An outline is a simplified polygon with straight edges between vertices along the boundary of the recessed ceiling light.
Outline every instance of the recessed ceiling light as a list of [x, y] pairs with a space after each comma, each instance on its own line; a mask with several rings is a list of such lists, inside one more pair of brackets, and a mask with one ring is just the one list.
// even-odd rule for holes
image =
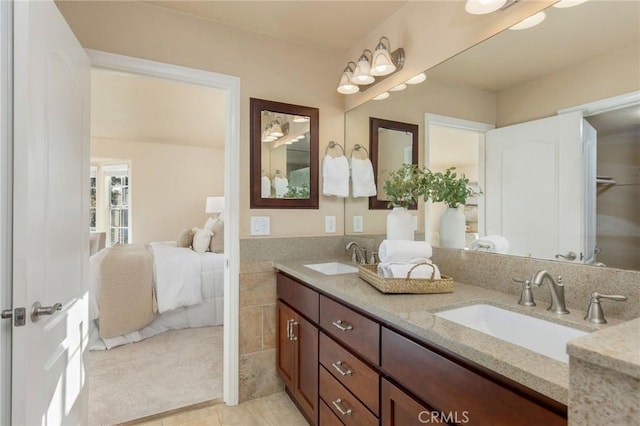
[[426, 80], [426, 75], [423, 71], [423, 73], [420, 73], [406, 81], [407, 82], [404, 83], [413, 85], [414, 84], [418, 84]]
[[557, 3], [553, 4], [553, 7], [560, 8], [567, 8], [576, 6], [586, 2], [587, 0], [562, 0]]
[[523, 20], [508, 29], [515, 30], [521, 30], [530, 28], [535, 26], [539, 24], [544, 21], [546, 17], [546, 14], [543, 10]]
[[465, 9], [468, 13], [477, 15], [482, 14], [486, 14], [491, 13], [499, 9], [506, 4], [507, 0], [467, 0], [465, 5]]
[[402, 83], [390, 89], [390, 91], [401, 91], [406, 89], [407, 87], [408, 86], [404, 83]]
[[389, 97], [391, 95], [387, 92], [384, 92], [379, 95], [373, 98], [373, 100], [383, 100]]

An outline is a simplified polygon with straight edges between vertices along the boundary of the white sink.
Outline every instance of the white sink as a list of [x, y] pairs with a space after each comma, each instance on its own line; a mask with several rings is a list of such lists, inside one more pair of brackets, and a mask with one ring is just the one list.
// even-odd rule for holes
[[447, 310], [435, 313], [435, 315], [536, 352], [565, 363], [570, 360], [566, 352], [566, 345], [568, 341], [583, 336], [589, 333], [566, 326], [485, 304], [475, 304], [468, 306]]
[[342, 274], [353, 273], [358, 272], [358, 268], [354, 266], [334, 261], [335, 262], [328, 262], [313, 264], [309, 264], [303, 265], [306, 267], [326, 275], [337, 275]]

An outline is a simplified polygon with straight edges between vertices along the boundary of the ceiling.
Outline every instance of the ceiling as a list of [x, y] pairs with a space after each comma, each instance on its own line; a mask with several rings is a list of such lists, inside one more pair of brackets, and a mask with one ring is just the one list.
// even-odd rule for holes
[[406, 3], [406, 0], [368, 1], [332, 1], [326, 0], [304, 1], [237, 1], [144, 1], [156, 6], [192, 15], [238, 28], [295, 42], [323, 49], [345, 52], [363, 40], [375, 28]]

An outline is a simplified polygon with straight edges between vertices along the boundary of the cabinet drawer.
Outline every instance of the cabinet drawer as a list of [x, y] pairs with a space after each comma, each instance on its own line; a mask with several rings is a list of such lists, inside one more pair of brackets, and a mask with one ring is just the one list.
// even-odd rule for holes
[[278, 272], [277, 279], [277, 296], [299, 312], [305, 316], [315, 324], [318, 324], [319, 293], [305, 286], [297, 281]]
[[324, 367], [320, 366], [320, 395], [322, 399], [336, 416], [347, 426], [373, 426], [378, 425], [378, 419], [355, 397], [328, 372]]
[[343, 426], [343, 424], [333, 412], [327, 405], [324, 401], [320, 400], [319, 405], [319, 426]]
[[375, 365], [379, 365], [379, 350], [380, 346], [379, 333], [380, 327], [377, 323], [350, 309], [324, 296], [320, 296], [320, 325], [328, 334], [352, 349], [361, 356]]
[[383, 327], [381, 334], [381, 368], [405, 388], [437, 411], [462, 415], [461, 411], [467, 411], [468, 425], [504, 424], [512, 426], [521, 425], [567, 425], [566, 418], [460, 365], [398, 334]]
[[379, 400], [378, 396], [379, 386], [379, 378], [378, 373], [357, 358], [347, 350], [327, 336], [321, 332], [320, 335], [320, 352], [319, 356], [320, 362], [336, 379], [346, 387], [376, 415], [379, 415]]
[[[382, 379], [381, 388], [381, 426], [417, 426], [427, 424], [447, 424], [443, 419], [444, 416], [440, 413], [432, 411], [405, 393], [400, 389], [385, 379]], [[464, 416], [464, 411], [456, 418], [450, 416], [452, 422], [461, 423], [465, 423], [467, 419]]]

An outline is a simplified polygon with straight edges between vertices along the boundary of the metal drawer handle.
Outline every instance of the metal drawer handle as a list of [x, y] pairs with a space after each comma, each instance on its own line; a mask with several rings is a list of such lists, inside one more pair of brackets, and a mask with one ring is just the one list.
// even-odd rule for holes
[[287, 326], [287, 339], [291, 340], [291, 322], [293, 321], [292, 319], [288, 319], [286, 322]]
[[[346, 322], [341, 321], [343, 320], [337, 320], [332, 323], [333, 325], [342, 331], [349, 331], [353, 329], [353, 327], [349, 324]], [[342, 325], [345, 324], [347, 325]]]
[[332, 403], [336, 409], [340, 412], [341, 415], [351, 415], [352, 411], [353, 410], [349, 409], [346, 410], [341, 406], [342, 400], [339, 398], [334, 401], [332, 401]]
[[292, 341], [296, 341], [298, 338], [298, 337], [294, 332], [293, 326], [297, 327], [299, 323], [297, 321], [293, 320], [292, 319], [291, 326], [291, 339]]
[[345, 371], [342, 367], [343, 363], [341, 361], [337, 361], [331, 364], [342, 376], [352, 375], [352, 371], [349, 369], [348, 369]]

